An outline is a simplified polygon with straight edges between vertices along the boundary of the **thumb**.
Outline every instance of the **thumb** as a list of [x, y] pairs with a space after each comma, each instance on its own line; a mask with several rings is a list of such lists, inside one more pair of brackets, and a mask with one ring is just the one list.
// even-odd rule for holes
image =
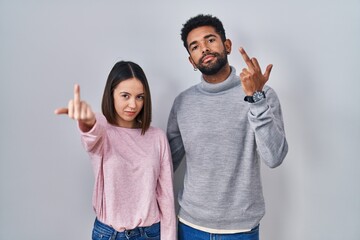
[[266, 70], [264, 74], [265, 79], [268, 80], [273, 66], [272, 64], [269, 64], [266, 69]]
[[54, 113], [58, 115], [61, 114], [68, 114], [68, 108], [59, 108], [55, 110]]

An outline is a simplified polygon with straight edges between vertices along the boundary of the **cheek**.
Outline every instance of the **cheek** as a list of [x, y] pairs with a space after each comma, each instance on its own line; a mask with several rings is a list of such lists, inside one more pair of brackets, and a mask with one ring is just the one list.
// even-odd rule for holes
[[138, 106], [137, 104], [139, 111], [140, 112], [141, 111], [144, 105], [144, 101], [138, 102]]
[[120, 114], [121, 113], [120, 108], [115, 102], [114, 110], [115, 109], [116, 114]]
[[116, 111], [118, 111], [122, 109], [124, 104], [124, 103], [118, 100], [116, 101], [114, 101], [114, 107]]

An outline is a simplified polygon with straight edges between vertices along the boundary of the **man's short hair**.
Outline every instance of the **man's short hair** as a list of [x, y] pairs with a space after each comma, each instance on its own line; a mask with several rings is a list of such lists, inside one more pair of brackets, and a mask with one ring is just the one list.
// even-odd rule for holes
[[226, 40], [226, 37], [224, 28], [222, 23], [217, 17], [210, 15], [206, 15], [200, 14], [196, 16], [191, 18], [184, 24], [183, 23], [183, 27], [181, 30], [181, 38], [183, 42], [184, 46], [187, 50], [188, 52], [188, 48], [187, 37], [188, 35], [193, 29], [204, 26], [209, 26], [214, 27], [215, 31], [219, 34], [223, 42]]

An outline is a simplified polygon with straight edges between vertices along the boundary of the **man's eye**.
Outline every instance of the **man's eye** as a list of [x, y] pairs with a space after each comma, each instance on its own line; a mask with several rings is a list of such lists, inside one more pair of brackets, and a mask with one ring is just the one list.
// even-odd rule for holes
[[210, 41], [209, 42], [211, 43], [215, 41], [216, 40], [212, 38], [208, 40]]
[[198, 47], [199, 46], [194, 46], [190, 49], [193, 51], [197, 49]]

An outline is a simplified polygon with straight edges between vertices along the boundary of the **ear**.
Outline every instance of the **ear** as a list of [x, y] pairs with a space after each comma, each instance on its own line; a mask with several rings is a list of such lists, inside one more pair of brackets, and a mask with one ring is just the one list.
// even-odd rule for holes
[[226, 39], [224, 43], [225, 49], [228, 55], [229, 53], [230, 55], [232, 47], [232, 43], [230, 39]]
[[192, 65], [194, 69], [197, 68], [194, 62], [194, 61], [190, 55], [188, 58], [189, 61]]

